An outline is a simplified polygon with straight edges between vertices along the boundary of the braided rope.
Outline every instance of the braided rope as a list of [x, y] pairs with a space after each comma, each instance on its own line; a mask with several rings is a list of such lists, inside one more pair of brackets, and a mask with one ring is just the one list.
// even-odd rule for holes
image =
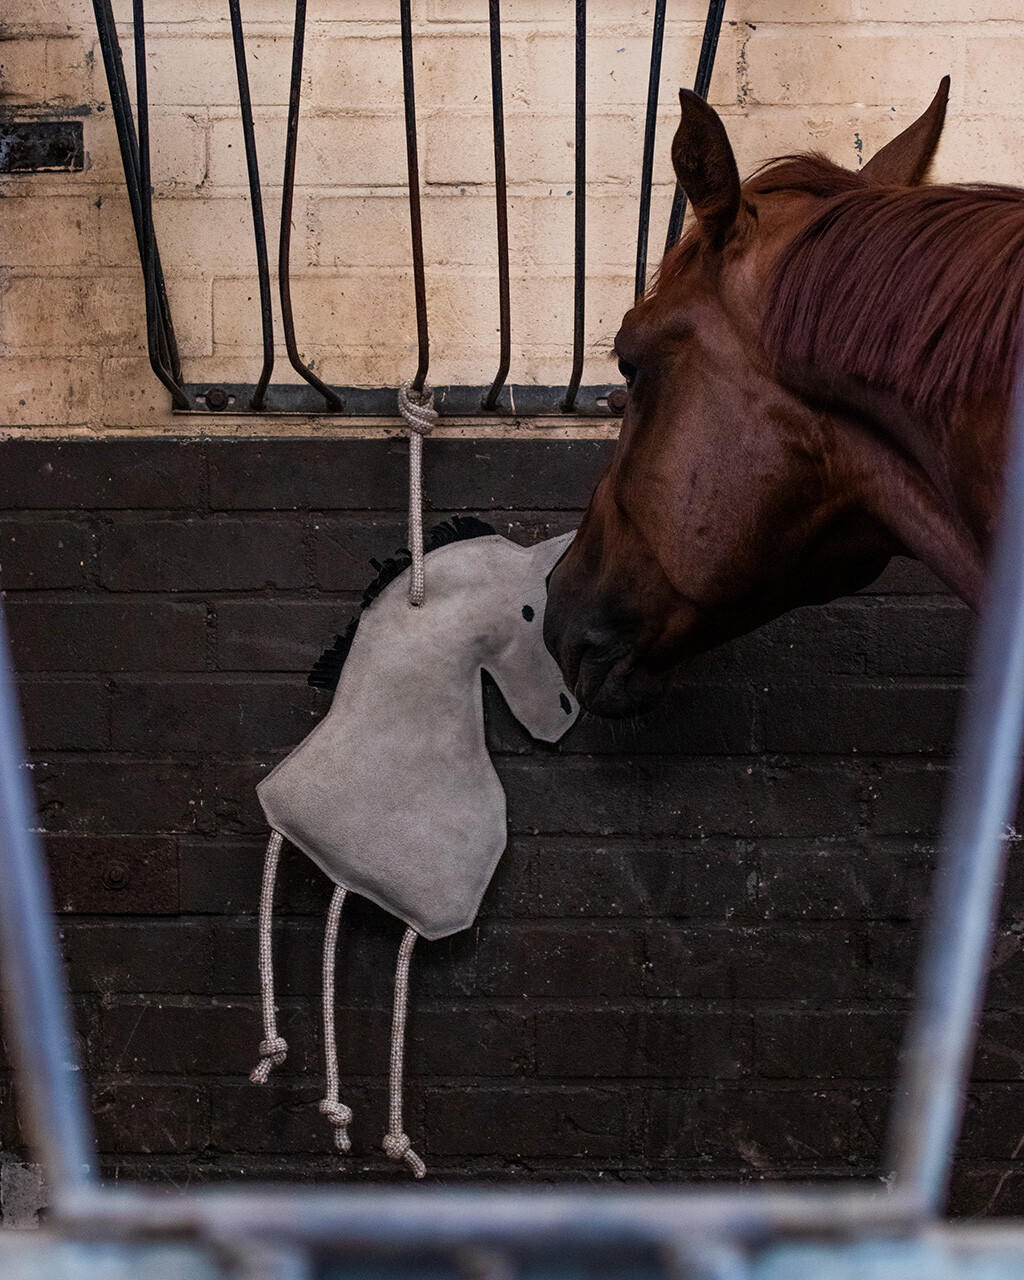
[[396, 970], [390, 1062], [389, 1095], [389, 1130], [382, 1140], [383, 1151], [391, 1160], [404, 1160], [417, 1180], [425, 1176], [426, 1165], [411, 1147], [410, 1138], [403, 1132], [403, 1067], [409, 972], [411, 956], [418, 935], [411, 927], [407, 927], [399, 949]]
[[347, 892], [342, 886], [335, 886], [326, 919], [322, 967], [322, 1002], [326, 1082], [325, 1095], [318, 1108], [335, 1130], [335, 1145], [340, 1152], [350, 1151], [348, 1127], [352, 1120], [352, 1110], [340, 1102], [339, 1095], [340, 1085], [335, 1032], [335, 968], [337, 939], [340, 919]]
[[430, 434], [439, 416], [433, 406], [434, 396], [433, 390], [426, 386], [420, 391], [414, 391], [411, 382], [405, 382], [398, 389], [398, 407], [409, 434], [410, 449], [409, 484], [409, 544], [412, 557], [412, 572], [408, 598], [411, 605], [420, 606], [424, 600], [425, 584], [422, 517], [423, 507], [422, 464], [422, 442], [424, 436]]
[[278, 1035], [274, 995], [272, 941], [273, 898], [277, 868], [283, 840], [279, 832], [272, 830], [265, 853], [259, 910], [259, 971], [264, 1037], [259, 1046], [260, 1060], [249, 1076], [253, 1084], [265, 1084], [273, 1067], [281, 1065], [285, 1061], [288, 1047], [284, 1038]]

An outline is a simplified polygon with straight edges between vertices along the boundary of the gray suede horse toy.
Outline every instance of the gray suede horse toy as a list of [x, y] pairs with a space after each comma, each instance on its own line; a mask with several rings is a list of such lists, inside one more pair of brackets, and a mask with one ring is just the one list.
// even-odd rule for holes
[[271, 922], [275, 874], [283, 837], [308, 855], [335, 884], [326, 921], [323, 960], [323, 1007], [327, 1089], [319, 1108], [334, 1127], [336, 1147], [347, 1152], [351, 1110], [340, 1101], [334, 1026], [334, 968], [339, 917], [348, 891], [367, 897], [406, 923], [397, 961], [391, 1047], [389, 1126], [382, 1145], [389, 1158], [405, 1161], [417, 1178], [426, 1172], [402, 1126], [402, 1076], [409, 963], [416, 938], [440, 939], [471, 925], [506, 843], [506, 798], [486, 748], [480, 671], [491, 674], [514, 715], [535, 738], [555, 743], [574, 722], [579, 712], [541, 638], [547, 576], [574, 536], [570, 533], [527, 548], [501, 537], [481, 521], [457, 517], [433, 532], [424, 546], [427, 590], [419, 605], [410, 583], [409, 552], [385, 564], [364, 598], [362, 614], [315, 666], [309, 683], [336, 688], [329, 712], [305, 740], [260, 783], [257, 794], [272, 831], [267, 850], [261, 896], [259, 953], [264, 1034], [253, 1082], [265, 1083], [272, 1067], [284, 1061], [288, 1045], [277, 1033], [271, 950]]

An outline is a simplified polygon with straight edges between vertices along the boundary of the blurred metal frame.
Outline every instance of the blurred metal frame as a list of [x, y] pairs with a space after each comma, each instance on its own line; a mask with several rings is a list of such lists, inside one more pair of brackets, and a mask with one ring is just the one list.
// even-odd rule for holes
[[882, 1241], [873, 1276], [900, 1276], [908, 1255], [885, 1252], [885, 1240], [915, 1241], [943, 1275], [952, 1249], [961, 1276], [977, 1263], [985, 1275], [1018, 1275], [1024, 1265], [1024, 1226], [950, 1235], [921, 1234], [943, 1210], [974, 1045], [1005, 858], [1006, 826], [1017, 800], [1024, 701], [1024, 401], [1017, 395], [1004, 507], [976, 649], [975, 672], [959, 737], [959, 761], [944, 821], [936, 899], [923, 954], [917, 1004], [910, 1025], [890, 1136], [895, 1173], [887, 1192], [855, 1184], [843, 1188], [595, 1190], [290, 1190], [251, 1186], [182, 1194], [100, 1185], [54, 935], [52, 914], [26, 770], [5, 630], [0, 612], [0, 939], [7, 1007], [7, 1034], [28, 1129], [51, 1185], [54, 1227], [75, 1237], [182, 1237], [204, 1242], [291, 1250], [289, 1259], [340, 1249], [346, 1257], [406, 1259], [412, 1276], [423, 1252], [455, 1253], [473, 1247], [496, 1249], [504, 1256], [548, 1246], [560, 1256], [575, 1248], [672, 1259], [671, 1274], [741, 1276], [750, 1253], [813, 1240], [831, 1245], [837, 1268], [853, 1242]]
[[[556, 1262], [576, 1248], [657, 1260], [667, 1275], [731, 1278], [756, 1275], [874, 1277], [1020, 1275], [1024, 1269], [1024, 1225], [939, 1229], [975, 1042], [1006, 852], [1006, 828], [1017, 801], [1024, 708], [1024, 404], [1018, 387], [1002, 517], [975, 654], [975, 671], [958, 739], [959, 762], [943, 822], [938, 880], [890, 1131], [893, 1176], [887, 1191], [856, 1184], [830, 1189], [670, 1188], [624, 1191], [597, 1189], [335, 1189], [310, 1192], [252, 1185], [185, 1193], [102, 1186], [51, 919], [52, 912], [26, 769], [6, 635], [0, 610], [0, 930], [9, 1040], [29, 1136], [50, 1180], [53, 1232], [71, 1241], [184, 1239], [225, 1274], [304, 1275], [310, 1259], [325, 1252], [354, 1264], [380, 1257], [403, 1263], [392, 1275], [417, 1275], [424, 1252], [449, 1257], [458, 1274], [469, 1274], [466, 1250], [479, 1249], [498, 1263], [472, 1274], [510, 1275], [502, 1260], [547, 1248], [555, 1259], [544, 1275], [574, 1274]], [[154, 302], [154, 342], [171, 368], [170, 330], [160, 331], [160, 277], [146, 295]], [[87, 1257], [70, 1253], [67, 1275], [89, 1275]], [[150, 273], [159, 266], [154, 244], [144, 251]], [[148, 163], [144, 146], [136, 174], [144, 187]], [[49, 1235], [34, 1246], [40, 1259], [54, 1239]], [[127, 170], [134, 154], [129, 134], [123, 144]], [[56, 1277], [52, 1255], [37, 1274]], [[132, 212], [149, 204], [143, 191]], [[145, 1250], [134, 1272], [144, 1276]]]

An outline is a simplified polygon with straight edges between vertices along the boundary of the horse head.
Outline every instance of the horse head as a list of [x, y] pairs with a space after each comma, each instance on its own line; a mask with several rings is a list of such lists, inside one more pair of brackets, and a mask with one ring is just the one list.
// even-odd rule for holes
[[655, 286], [625, 315], [614, 346], [629, 391], [616, 453], [591, 500], [576, 537], [550, 578], [544, 637], [582, 705], [602, 715], [626, 715], [654, 701], [680, 661], [800, 605], [821, 602], [860, 588], [875, 578], [901, 543], [865, 503], [862, 488], [863, 459], [845, 446], [849, 434], [834, 413], [782, 383], [761, 343], [768, 283], [774, 259], [840, 183], [906, 185], [920, 182], [935, 152], [945, 112], [948, 78], [925, 113], [855, 174], [814, 156], [792, 158], [807, 171], [799, 182], [771, 179], [768, 168], [742, 184], [723, 124], [713, 109], [691, 92], [680, 91], [682, 118], [672, 146], [674, 170], [696, 216], [693, 230], [664, 257]]

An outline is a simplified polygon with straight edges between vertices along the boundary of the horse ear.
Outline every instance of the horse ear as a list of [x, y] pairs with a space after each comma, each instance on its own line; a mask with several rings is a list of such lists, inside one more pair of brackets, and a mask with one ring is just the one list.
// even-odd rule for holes
[[723, 124], [716, 112], [698, 94], [680, 88], [681, 120], [672, 144], [672, 160], [679, 185], [690, 201], [702, 232], [716, 247], [722, 247], [735, 222], [740, 208], [740, 182], [736, 161]]
[[923, 181], [934, 157], [944, 123], [950, 83], [949, 75], [943, 77], [932, 101], [924, 113], [899, 135], [888, 143], [870, 159], [861, 172], [874, 181], [889, 185], [917, 185]]

